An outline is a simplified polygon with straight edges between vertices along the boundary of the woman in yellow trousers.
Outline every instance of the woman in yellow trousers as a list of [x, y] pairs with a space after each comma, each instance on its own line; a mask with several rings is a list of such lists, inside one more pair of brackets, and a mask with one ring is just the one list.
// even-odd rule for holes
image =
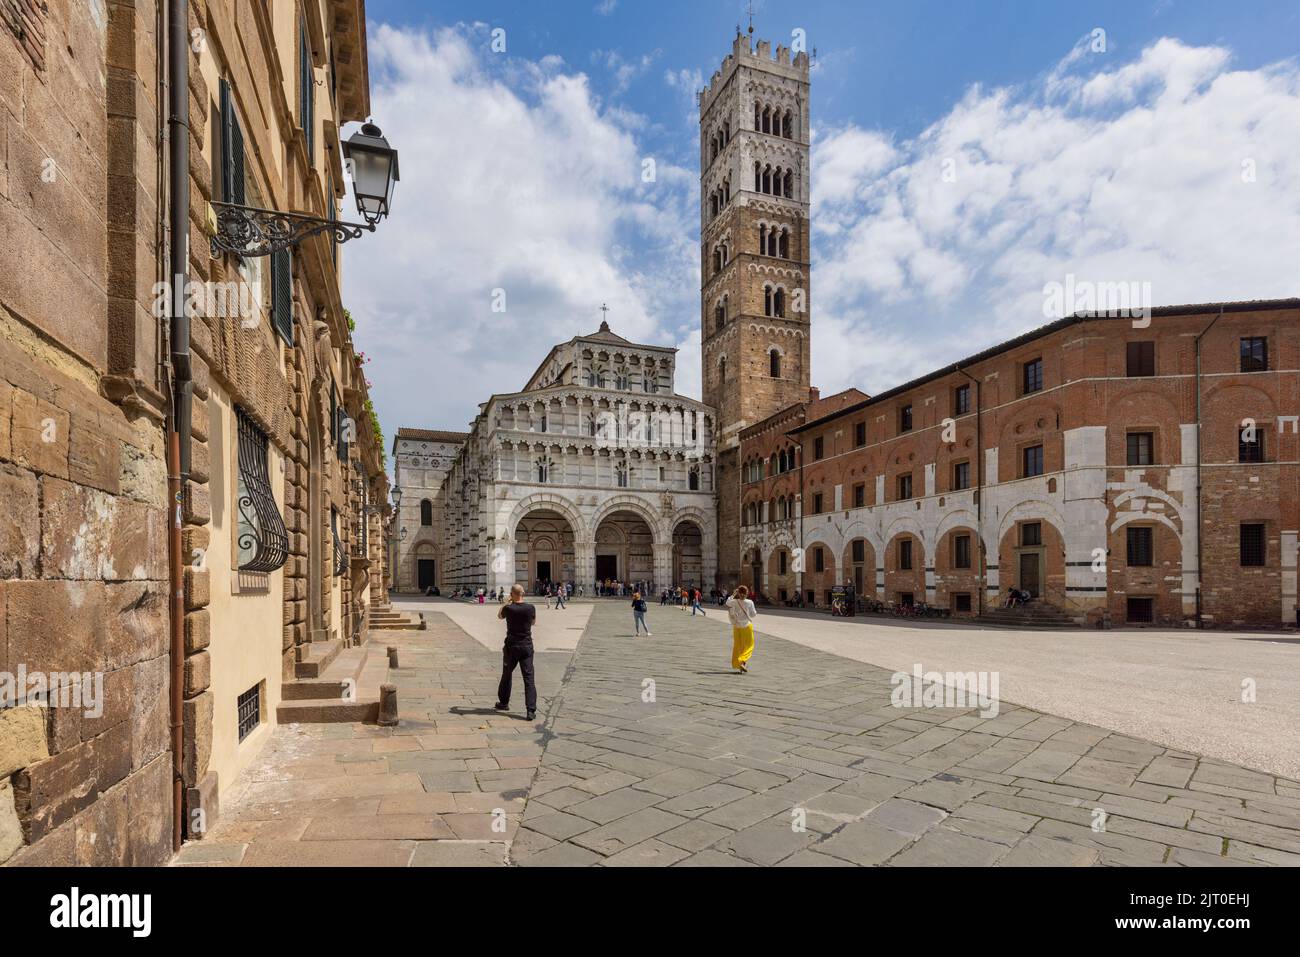
[[754, 648], [754, 635], [753, 622], [756, 616], [756, 611], [753, 601], [748, 598], [748, 587], [741, 584], [727, 601], [726, 605], [732, 626], [733, 636], [732, 667], [743, 673], [747, 673], [746, 662], [751, 658]]

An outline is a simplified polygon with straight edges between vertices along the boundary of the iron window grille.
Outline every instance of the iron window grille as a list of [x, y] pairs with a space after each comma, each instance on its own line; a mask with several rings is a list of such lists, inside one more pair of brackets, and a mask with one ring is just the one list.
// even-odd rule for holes
[[1132, 567], [1149, 567], [1153, 565], [1153, 529], [1149, 526], [1130, 526], [1127, 530], [1127, 566]]
[[334, 568], [334, 577], [341, 577], [346, 573], [348, 565], [348, 559], [341, 542], [338, 530], [338, 513], [336, 509], [331, 509], [331, 528], [333, 544]]
[[236, 408], [238, 428], [237, 551], [240, 571], [271, 572], [284, 566], [288, 555], [287, 531], [271, 488], [268, 469], [268, 441], [266, 435], [243, 410]]
[[912, 405], [909, 404], [902, 407], [900, 411], [899, 426], [900, 432], [906, 432], [911, 431], [913, 427], [912, 414]]
[[865, 484], [860, 483], [854, 486], [854, 508], [861, 508], [865, 506]]
[[912, 476], [910, 473], [898, 476], [898, 500], [907, 500], [912, 498], [913, 492]]
[[911, 570], [913, 566], [912, 557], [912, 542], [906, 539], [898, 542], [898, 565], [900, 570]]
[[1037, 522], [1033, 522], [1021, 525], [1021, 543], [1022, 547], [1042, 546], [1041, 524]]
[[1154, 600], [1150, 597], [1138, 597], [1134, 596], [1127, 599], [1126, 608], [1127, 621], [1131, 623], [1152, 623], [1154, 619]]
[[238, 740], [242, 742], [248, 735], [261, 724], [261, 687], [260, 682], [237, 697]]
[[1240, 525], [1240, 562], [1242, 566], [1254, 567], [1265, 566], [1266, 560], [1265, 525], [1252, 523]]

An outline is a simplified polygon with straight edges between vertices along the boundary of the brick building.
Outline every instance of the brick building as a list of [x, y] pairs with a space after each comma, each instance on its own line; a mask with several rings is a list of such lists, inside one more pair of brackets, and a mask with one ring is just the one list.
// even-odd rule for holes
[[[193, 839], [214, 822], [221, 792], [250, 761], [275, 725], [284, 687], [365, 637], [369, 604], [384, 592], [382, 507], [387, 495], [382, 443], [340, 295], [341, 249], [321, 234], [272, 257], [222, 255], [209, 242], [217, 200], [335, 218], [345, 192], [339, 130], [369, 112], [363, 0], [192, 0], [188, 3], [189, 233], [171, 236], [164, 0], [82, 4], [0, 0], [0, 140], [8, 150], [0, 172], [0, 248], [9, 267], [0, 274], [0, 678], [0, 858], [10, 864], [159, 864], [171, 856], [174, 824]], [[191, 292], [200, 289], [189, 331], [192, 384], [188, 475], [180, 496], [180, 561], [169, 562], [167, 423], [178, 407], [166, 279], [175, 242], [187, 242]], [[96, 713], [15, 682], [15, 676], [80, 674], [104, 687]], [[173, 748], [171, 693], [180, 686], [181, 749]], [[180, 575], [184, 599], [173, 621], [169, 580]]]
[[969, 615], [995, 604], [1011, 585], [1025, 589], [1080, 623], [1180, 624], [1202, 618], [1207, 625], [1276, 627], [1295, 622], [1300, 441], [1294, 419], [1300, 404], [1300, 299], [1155, 308], [1149, 321], [1091, 316], [1062, 319], [896, 388], [825, 411], [815, 401], [792, 406], [741, 432], [741, 579], [771, 600], [795, 598], [825, 606], [832, 585], [852, 583], [859, 594], [902, 603], [925, 601]]

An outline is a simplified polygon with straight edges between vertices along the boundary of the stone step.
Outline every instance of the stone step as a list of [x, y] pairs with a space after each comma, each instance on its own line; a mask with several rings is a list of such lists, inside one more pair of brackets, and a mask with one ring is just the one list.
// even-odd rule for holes
[[294, 723], [377, 723], [380, 703], [376, 700], [345, 701], [338, 698], [332, 699], [282, 700], [277, 709], [277, 720], [279, 724]]
[[344, 680], [323, 679], [303, 679], [286, 682], [282, 686], [282, 700], [316, 700], [327, 699], [342, 700], [345, 691], [349, 686]]
[[337, 639], [320, 642], [313, 642], [306, 645], [302, 653], [303, 657], [295, 665], [295, 678], [317, 678], [339, 654], [343, 649], [343, 642]]

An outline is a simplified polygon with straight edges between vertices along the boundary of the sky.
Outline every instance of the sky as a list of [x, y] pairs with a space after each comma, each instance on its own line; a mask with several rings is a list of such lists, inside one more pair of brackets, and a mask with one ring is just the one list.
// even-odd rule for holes
[[[815, 55], [811, 76], [812, 174], [812, 382], [824, 395], [853, 386], [874, 394], [1051, 320], [1049, 284], [1134, 282], [1158, 305], [1300, 296], [1300, 2], [1122, 2], [753, 2], [753, 36], [785, 45], [801, 29]], [[606, 304], [611, 328], [631, 340], [678, 347], [677, 391], [699, 398], [698, 112], [695, 97], [749, 23], [745, 0], [450, 2], [367, 0], [372, 117], [401, 155], [392, 216], [373, 233], [343, 247], [344, 293], [386, 437], [400, 426], [464, 430], [489, 395], [519, 390], [553, 345], [598, 328]]]

